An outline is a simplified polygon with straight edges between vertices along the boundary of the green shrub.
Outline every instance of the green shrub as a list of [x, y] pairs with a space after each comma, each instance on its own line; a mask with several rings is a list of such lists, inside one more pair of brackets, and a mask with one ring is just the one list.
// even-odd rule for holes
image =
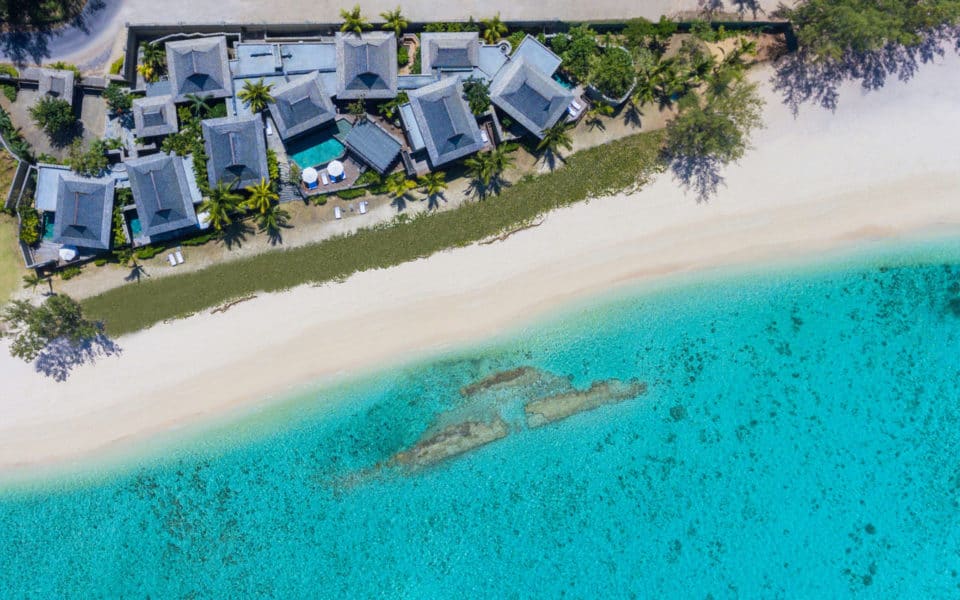
[[163, 252], [165, 248], [162, 246], [152, 246], [148, 245], [137, 249], [133, 252], [136, 258], [142, 260], [148, 260]]
[[224, 101], [219, 101], [211, 106], [207, 114], [206, 118], [212, 119], [215, 118], [222, 118], [227, 116], [227, 109], [226, 105]]
[[521, 30], [517, 30], [510, 34], [507, 39], [511, 45], [511, 54], [515, 52], [519, 46], [526, 36], [526, 32]]
[[17, 69], [13, 65], [7, 64], [0, 64], [0, 74], [15, 78], [19, 78], [19, 73]]
[[325, 195], [319, 195], [314, 197], [313, 197], [312, 201], [314, 205], [318, 206], [322, 206], [326, 204], [329, 198]]
[[418, 45], [415, 51], [413, 61], [411, 67], [411, 72], [418, 74], [422, 71], [422, 64], [421, 47], [422, 46]]
[[76, 138], [71, 145], [67, 162], [71, 169], [79, 174], [86, 176], [95, 176], [100, 174], [108, 167], [108, 160], [106, 155], [107, 145], [103, 140], [93, 140], [88, 148], [84, 149], [82, 138]]
[[133, 96], [125, 89], [112, 82], [103, 92], [103, 97], [111, 113], [115, 115], [123, 115], [130, 111], [132, 107]]
[[206, 233], [182, 241], [179, 243], [183, 246], [199, 246], [207, 243], [217, 237], [214, 233]]
[[60, 278], [65, 281], [73, 278], [80, 275], [82, 271], [80, 266], [70, 266], [62, 269], [59, 273]]
[[16, 86], [13, 84], [8, 83], [0, 84], [0, 88], [2, 88], [2, 92], [5, 97], [12, 102], [16, 101], [18, 93]]
[[361, 174], [356, 181], [356, 185], [361, 186], [374, 185], [378, 185], [382, 183], [382, 177], [374, 170], [369, 169]]
[[124, 57], [122, 56], [117, 59], [110, 65], [109, 72], [112, 75], [119, 75], [123, 69], [124, 61]]
[[33, 206], [21, 206], [19, 211], [21, 222], [19, 235], [21, 241], [29, 245], [33, 245], [39, 242], [41, 237], [41, 226], [40, 215]]
[[362, 188], [351, 188], [353, 189], [340, 190], [335, 194], [342, 199], [346, 200], [350, 200], [362, 197], [368, 192]]
[[635, 80], [635, 71], [633, 62], [628, 52], [617, 47], [609, 47], [604, 50], [599, 59], [594, 64], [590, 72], [590, 82], [603, 94], [610, 98], [616, 99], [621, 97], [627, 93]]
[[406, 45], [402, 45], [398, 48], [397, 55], [397, 61], [399, 67], [403, 67], [407, 65], [410, 61], [409, 51]]
[[62, 61], [58, 61], [49, 65], [49, 68], [57, 70], [65, 70], [73, 72], [75, 77], [75, 83], [79, 83], [82, 77], [82, 74], [79, 68], [75, 65]]
[[64, 99], [45, 96], [29, 108], [29, 112], [35, 123], [50, 136], [56, 136], [64, 133], [75, 126], [76, 120], [71, 104]]
[[108, 259], [104, 258], [98, 258], [94, 260], [94, 265], [98, 267], [101, 267], [106, 265], [108, 261]]
[[271, 149], [266, 149], [266, 155], [268, 170], [268, 174], [270, 182], [276, 184], [280, 182], [280, 172], [278, 159], [275, 151]]

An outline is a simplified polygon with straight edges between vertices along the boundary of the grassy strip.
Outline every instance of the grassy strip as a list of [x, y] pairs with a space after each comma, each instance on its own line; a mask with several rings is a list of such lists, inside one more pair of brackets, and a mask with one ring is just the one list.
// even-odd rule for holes
[[589, 198], [624, 190], [643, 183], [662, 167], [659, 157], [662, 131], [635, 135], [572, 155], [565, 166], [551, 173], [527, 177], [507, 188], [498, 196], [466, 204], [455, 210], [425, 214], [405, 223], [391, 223], [310, 245], [223, 263], [199, 271], [122, 286], [82, 302], [86, 316], [105, 322], [109, 334], [118, 335], [142, 329], [163, 320], [180, 317], [261, 291], [277, 291], [305, 283], [339, 280], [359, 271], [388, 267], [426, 256], [445, 249], [469, 244], [527, 223], [547, 211]]

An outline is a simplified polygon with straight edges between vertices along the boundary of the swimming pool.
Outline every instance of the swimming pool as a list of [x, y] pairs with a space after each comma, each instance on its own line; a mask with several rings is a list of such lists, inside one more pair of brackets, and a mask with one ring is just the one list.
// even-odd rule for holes
[[142, 228], [140, 220], [137, 216], [133, 218], [131, 218], [129, 223], [132, 236], [136, 237], [142, 232]]
[[345, 146], [334, 135], [342, 135], [352, 127], [346, 121], [338, 120], [335, 126], [329, 126], [296, 139], [287, 144], [288, 155], [302, 168], [319, 166], [342, 157], [345, 152]]
[[574, 89], [574, 84], [564, 78], [558, 73], [553, 76], [554, 81], [555, 81], [563, 87], [567, 89]]
[[55, 230], [55, 217], [54, 213], [50, 213], [44, 212], [44, 224], [42, 240], [52, 240], [54, 236]]

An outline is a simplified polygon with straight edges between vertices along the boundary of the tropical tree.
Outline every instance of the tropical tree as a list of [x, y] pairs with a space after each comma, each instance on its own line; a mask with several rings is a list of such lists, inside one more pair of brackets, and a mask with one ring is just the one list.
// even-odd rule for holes
[[552, 166], [555, 158], [560, 157], [560, 150], [563, 149], [568, 151], [572, 149], [573, 145], [571, 136], [566, 123], [562, 120], [543, 131], [543, 137], [537, 145], [537, 150], [543, 152], [545, 158]]
[[166, 57], [164, 49], [160, 44], [152, 43], [141, 43], [142, 55], [141, 64], [137, 67], [138, 72], [143, 76], [146, 81], [151, 82], [157, 81], [164, 72], [166, 65]]
[[396, 97], [388, 101], [380, 103], [377, 109], [379, 114], [388, 120], [393, 121], [399, 114], [399, 107], [409, 101], [409, 97], [407, 93], [403, 91], [399, 91]]
[[417, 187], [417, 183], [406, 177], [405, 173], [401, 172], [395, 172], [388, 176], [384, 182], [385, 190], [392, 199], [398, 199], [406, 196], [409, 192]]
[[81, 138], [77, 138], [71, 143], [67, 161], [72, 170], [81, 175], [88, 176], [96, 176], [100, 174], [108, 167], [109, 163], [108, 159], [106, 155], [107, 149], [107, 143], [99, 139], [91, 141], [89, 147], [85, 148]]
[[45, 96], [29, 108], [29, 112], [35, 123], [51, 137], [56, 137], [68, 132], [73, 128], [76, 122], [76, 117], [69, 102], [61, 98], [56, 98], [49, 96]]
[[603, 130], [605, 127], [602, 118], [612, 116], [614, 112], [614, 108], [609, 104], [602, 102], [595, 102], [586, 112], [585, 118], [588, 125], [592, 128], [597, 127]]
[[401, 8], [398, 6], [395, 10], [382, 12], [380, 14], [381, 18], [384, 19], [383, 29], [393, 31], [398, 39], [402, 36], [403, 31], [407, 28], [409, 24], [407, 19], [402, 15]]
[[206, 102], [206, 97], [191, 93], [185, 95], [185, 97], [189, 103], [189, 109], [195, 118], [199, 119], [209, 111], [209, 107]]
[[419, 185], [427, 195], [429, 197], [435, 197], [441, 195], [447, 187], [447, 183], [445, 179], [445, 173], [438, 171], [427, 173], [419, 178]]
[[358, 3], [350, 10], [340, 9], [340, 16], [344, 21], [339, 29], [343, 32], [351, 32], [359, 36], [363, 31], [372, 28], [370, 24], [362, 14]]
[[32, 272], [27, 275], [23, 276], [23, 285], [24, 289], [30, 289], [35, 292], [37, 287], [45, 280], [35, 272]]
[[464, 94], [472, 113], [477, 117], [488, 110], [491, 103], [488, 84], [482, 80], [472, 75], [462, 82]]
[[114, 83], [112, 83], [103, 91], [103, 97], [111, 113], [115, 115], [123, 115], [131, 111], [133, 98], [131, 94]]
[[12, 356], [30, 362], [37, 358], [50, 346], [58, 342], [66, 342], [75, 347], [95, 338], [101, 331], [97, 324], [84, 319], [80, 305], [70, 297], [62, 294], [50, 295], [40, 306], [35, 306], [24, 300], [13, 300], [4, 310], [0, 318], [6, 324], [13, 341], [9, 349]]
[[348, 105], [348, 113], [355, 118], [358, 122], [366, 120], [367, 116], [364, 97], [361, 97]]
[[215, 231], [220, 232], [233, 223], [233, 215], [237, 213], [241, 205], [242, 197], [230, 186], [221, 181], [211, 190], [209, 194], [199, 206], [199, 211], [208, 213], [207, 220]]
[[272, 84], [265, 83], [264, 79], [260, 78], [256, 83], [249, 80], [245, 81], [243, 88], [239, 91], [237, 95], [240, 100], [248, 104], [252, 112], [258, 113], [264, 110], [269, 102], [273, 101], [272, 90]]
[[483, 30], [482, 31], [482, 38], [489, 44], [494, 44], [507, 34], [508, 30], [507, 26], [501, 21], [499, 11], [494, 17], [482, 21]]
[[269, 237], [274, 240], [279, 240], [281, 229], [287, 225], [290, 217], [289, 213], [283, 209], [278, 205], [270, 205], [266, 211], [258, 213], [255, 218], [260, 232], [266, 232]]
[[513, 157], [508, 154], [502, 145], [489, 152], [481, 152], [465, 160], [464, 163], [471, 178], [473, 187], [482, 198], [489, 191], [498, 191], [502, 184], [502, 174], [513, 162]]
[[250, 195], [242, 205], [249, 210], [257, 212], [261, 215], [268, 212], [273, 205], [273, 203], [279, 199], [279, 195], [274, 190], [270, 182], [265, 178], [261, 178], [260, 182], [246, 187], [246, 190]]

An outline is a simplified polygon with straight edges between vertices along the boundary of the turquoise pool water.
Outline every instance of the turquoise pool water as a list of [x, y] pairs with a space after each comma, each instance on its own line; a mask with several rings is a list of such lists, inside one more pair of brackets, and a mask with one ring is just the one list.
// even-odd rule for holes
[[338, 128], [332, 126], [305, 135], [288, 143], [286, 147], [289, 156], [302, 168], [319, 166], [342, 157], [345, 151], [345, 146], [333, 135], [338, 133]]
[[134, 237], [138, 236], [142, 232], [142, 228], [140, 220], [137, 216], [130, 219], [130, 228], [131, 232]]
[[563, 87], [567, 89], [574, 89], [574, 84], [567, 80], [558, 74], [554, 74], [553, 79], [559, 84]]
[[44, 227], [42, 239], [47, 240], [52, 240], [55, 234], [55, 217], [54, 213], [48, 213], [44, 212]]
[[[246, 420], [182, 443], [162, 461], [139, 460], [125, 469], [57, 480], [0, 495], [0, 594], [13, 598], [155, 597], [480, 598], [582, 597], [699, 598], [947, 598], [960, 596], [960, 466], [960, 361], [960, 245], [902, 249], [884, 256], [839, 262], [816, 270], [784, 270], [674, 286], [585, 305], [469, 350], [308, 394]], [[374, 467], [416, 440], [440, 413], [463, 407], [461, 387], [493, 373], [523, 365], [549, 370], [581, 388], [606, 378], [639, 378], [649, 384], [648, 394], [539, 429], [518, 428], [502, 441], [415, 474]], [[515, 415], [520, 397], [506, 391], [485, 399], [484, 409]]]

